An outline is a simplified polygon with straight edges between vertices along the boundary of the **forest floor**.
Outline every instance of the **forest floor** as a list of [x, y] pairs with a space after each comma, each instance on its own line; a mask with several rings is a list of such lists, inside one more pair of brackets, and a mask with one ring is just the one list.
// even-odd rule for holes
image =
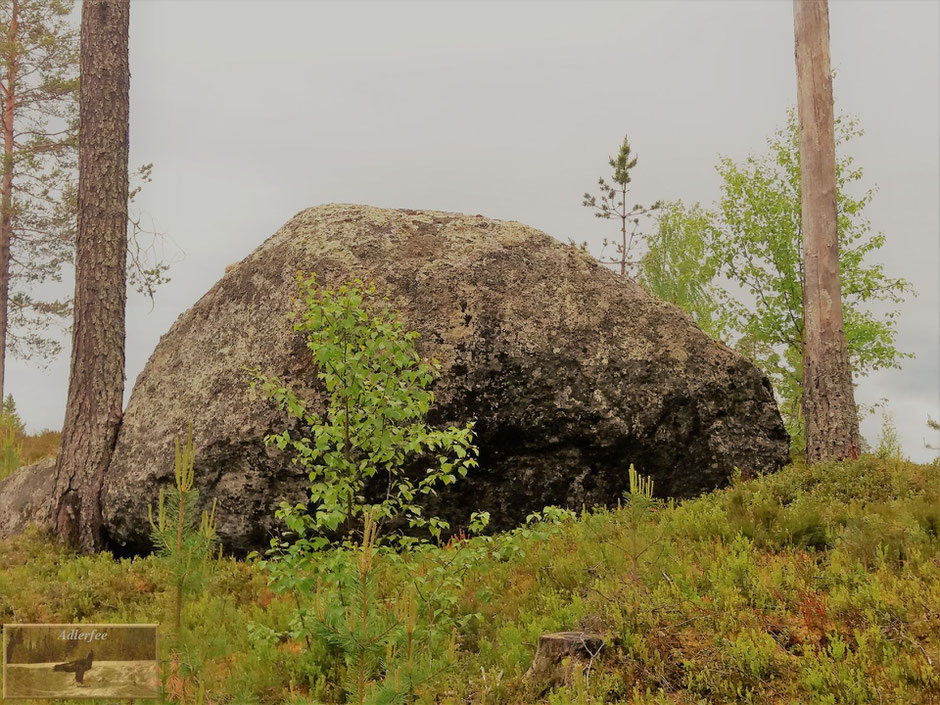
[[[407, 564], [381, 554], [374, 581], [375, 609], [392, 614], [411, 580], [428, 582], [438, 575], [441, 612], [434, 629], [448, 637], [431, 643], [436, 650], [425, 675], [397, 702], [506, 704], [523, 703], [787, 703], [842, 705], [940, 703], [940, 462], [929, 465], [865, 457], [857, 461], [815, 466], [792, 465], [773, 475], [735, 482], [730, 488], [680, 503], [625, 501], [620, 508], [571, 515], [551, 514], [510, 535], [453, 542]], [[185, 598], [182, 629], [172, 629], [173, 596], [166, 558], [113, 559], [110, 555], [77, 556], [35, 532], [0, 544], [0, 622], [50, 622], [161, 623], [160, 662], [165, 701], [192, 703], [302, 703], [380, 701], [379, 679], [401, 681], [401, 668], [370, 663], [365, 691], [355, 689], [356, 652], [321, 630], [291, 631], [290, 619], [302, 601], [320, 615], [310, 595], [272, 591], [259, 560], [211, 559], [202, 590]], [[595, 659], [566, 663], [552, 686], [527, 676], [540, 634], [580, 629], [601, 636], [608, 648]]]

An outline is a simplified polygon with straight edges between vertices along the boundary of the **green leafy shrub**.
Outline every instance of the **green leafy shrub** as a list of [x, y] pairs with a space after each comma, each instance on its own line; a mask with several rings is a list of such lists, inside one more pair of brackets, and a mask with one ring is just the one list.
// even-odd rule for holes
[[[290, 506], [283, 503], [277, 515], [300, 537], [312, 532], [317, 537], [294, 544], [306, 551], [322, 549], [329, 544], [328, 535], [343, 526], [349, 531], [358, 516], [375, 508], [378, 523], [402, 517], [411, 527], [424, 527], [437, 538], [448, 526], [438, 518], [424, 517], [418, 499], [433, 492], [436, 486], [451, 484], [477, 465], [471, 422], [462, 427], [432, 428], [424, 422], [434, 398], [430, 387], [439, 373], [439, 362], [419, 356], [414, 344], [419, 334], [404, 330], [396, 310], [377, 295], [375, 287], [355, 280], [334, 290], [317, 286], [316, 277], [298, 278], [299, 298], [304, 310], [294, 315], [294, 330], [304, 334], [318, 371], [317, 376], [329, 397], [327, 413], [320, 417], [277, 378], [254, 370], [251, 385], [301, 425], [300, 432], [288, 430], [268, 436], [265, 442], [292, 453], [294, 462], [309, 470], [311, 513], [307, 503]], [[381, 476], [386, 496], [368, 504], [364, 495], [368, 481]], [[415, 480], [407, 472], [409, 462], [424, 460], [424, 473]]]
[[902, 449], [898, 432], [894, 422], [893, 415], [886, 410], [882, 410], [882, 425], [877, 448], [875, 452], [876, 456], [882, 459], [891, 459], [900, 458], [902, 454]]
[[[414, 347], [418, 334], [404, 329], [396, 311], [370, 287], [357, 280], [334, 289], [320, 287], [313, 276], [297, 280], [301, 311], [294, 314], [294, 330], [304, 334], [329, 402], [324, 416], [314, 412], [277, 378], [254, 370], [251, 384], [302, 428], [268, 436], [266, 442], [292, 454], [294, 462], [307, 469], [310, 483], [309, 502], [292, 506], [283, 502], [276, 514], [292, 535], [273, 539], [266, 559], [260, 562], [276, 592], [293, 594], [297, 607], [290, 629], [291, 638], [328, 642], [346, 663], [346, 694], [356, 702], [413, 701], [416, 688], [435, 677], [446, 665], [437, 665], [442, 655], [453, 651], [444, 645], [450, 623], [442, 618], [443, 577], [414, 570], [413, 590], [408, 590], [404, 613], [389, 612], [376, 575], [392, 565], [413, 564], [428, 540], [406, 535], [401, 528], [422, 529], [436, 540], [450, 527], [443, 519], [425, 516], [419, 500], [440, 486], [453, 483], [477, 465], [471, 422], [462, 427], [432, 428], [425, 421], [434, 398], [430, 388], [439, 373], [439, 362], [422, 358]], [[381, 479], [384, 497], [367, 500], [370, 482]], [[360, 517], [364, 525], [358, 542], [353, 529]], [[486, 515], [475, 515], [476, 529], [485, 526]], [[424, 468], [416, 474], [411, 469], [417, 464]]]

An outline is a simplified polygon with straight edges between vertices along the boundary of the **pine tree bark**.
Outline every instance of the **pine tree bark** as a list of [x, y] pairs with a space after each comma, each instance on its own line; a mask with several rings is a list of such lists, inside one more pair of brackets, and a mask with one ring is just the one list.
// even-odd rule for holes
[[81, 52], [78, 223], [73, 331], [69, 388], [61, 450], [58, 457], [55, 496], [55, 524], [58, 537], [86, 553], [102, 547], [100, 493], [122, 418], [124, 375], [128, 178], [129, 82], [128, 36], [129, 22], [129, 0], [83, 0], [81, 23]]
[[828, 6], [827, 0], [794, 0], [794, 21], [801, 159], [803, 254], [805, 279], [803, 296], [805, 336], [805, 352], [803, 362], [803, 408], [806, 426], [806, 458], [808, 463], [858, 457], [860, 441], [858, 418], [844, 328], [840, 286], [833, 104], [830, 60]]

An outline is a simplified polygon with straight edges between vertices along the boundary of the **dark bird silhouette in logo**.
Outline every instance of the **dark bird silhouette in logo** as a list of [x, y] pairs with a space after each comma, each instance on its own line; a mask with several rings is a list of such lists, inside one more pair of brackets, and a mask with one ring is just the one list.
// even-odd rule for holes
[[93, 651], [90, 650], [86, 658], [55, 665], [52, 671], [61, 671], [75, 673], [75, 679], [78, 684], [82, 684], [85, 673], [92, 668], [93, 656]]

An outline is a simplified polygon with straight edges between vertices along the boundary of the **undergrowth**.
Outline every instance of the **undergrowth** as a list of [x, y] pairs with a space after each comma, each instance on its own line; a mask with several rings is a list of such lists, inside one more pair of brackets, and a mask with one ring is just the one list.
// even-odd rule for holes
[[[400, 684], [409, 678], [408, 697], [423, 703], [696, 703], [921, 704], [940, 702], [940, 466], [864, 457], [857, 461], [808, 467], [798, 465], [673, 506], [652, 500], [579, 514], [550, 509], [513, 533], [453, 540], [369, 565], [369, 600], [401, 629], [395, 636]], [[208, 559], [204, 590], [188, 598], [179, 637], [160, 641], [165, 699], [170, 702], [283, 703], [343, 702], [355, 662], [322, 625], [346, 628], [323, 612], [321, 626], [293, 639], [290, 626], [298, 611], [297, 595], [271, 591], [258, 560], [242, 561], [223, 556]], [[132, 559], [72, 555], [37, 532], [0, 543], [0, 619], [4, 622], [158, 622], [171, 633], [175, 597], [170, 562], [159, 556]], [[577, 629], [602, 633], [612, 648], [587, 671], [575, 669], [563, 685], [540, 694], [525, 677], [540, 634]], [[447, 625], [448, 638], [436, 642], [435, 677], [422, 684], [421, 664], [408, 665], [408, 630], [429, 620], [412, 612], [416, 603], [439, 611], [432, 621]], [[312, 597], [299, 608], [312, 615], [320, 609]], [[412, 595], [415, 586], [435, 595], [430, 602]]]
[[22, 466], [31, 464], [45, 458], [54, 457], [59, 447], [61, 434], [55, 431], [45, 430], [35, 434], [27, 434], [23, 422], [18, 413], [12, 396], [8, 395], [0, 406], [0, 481]]

